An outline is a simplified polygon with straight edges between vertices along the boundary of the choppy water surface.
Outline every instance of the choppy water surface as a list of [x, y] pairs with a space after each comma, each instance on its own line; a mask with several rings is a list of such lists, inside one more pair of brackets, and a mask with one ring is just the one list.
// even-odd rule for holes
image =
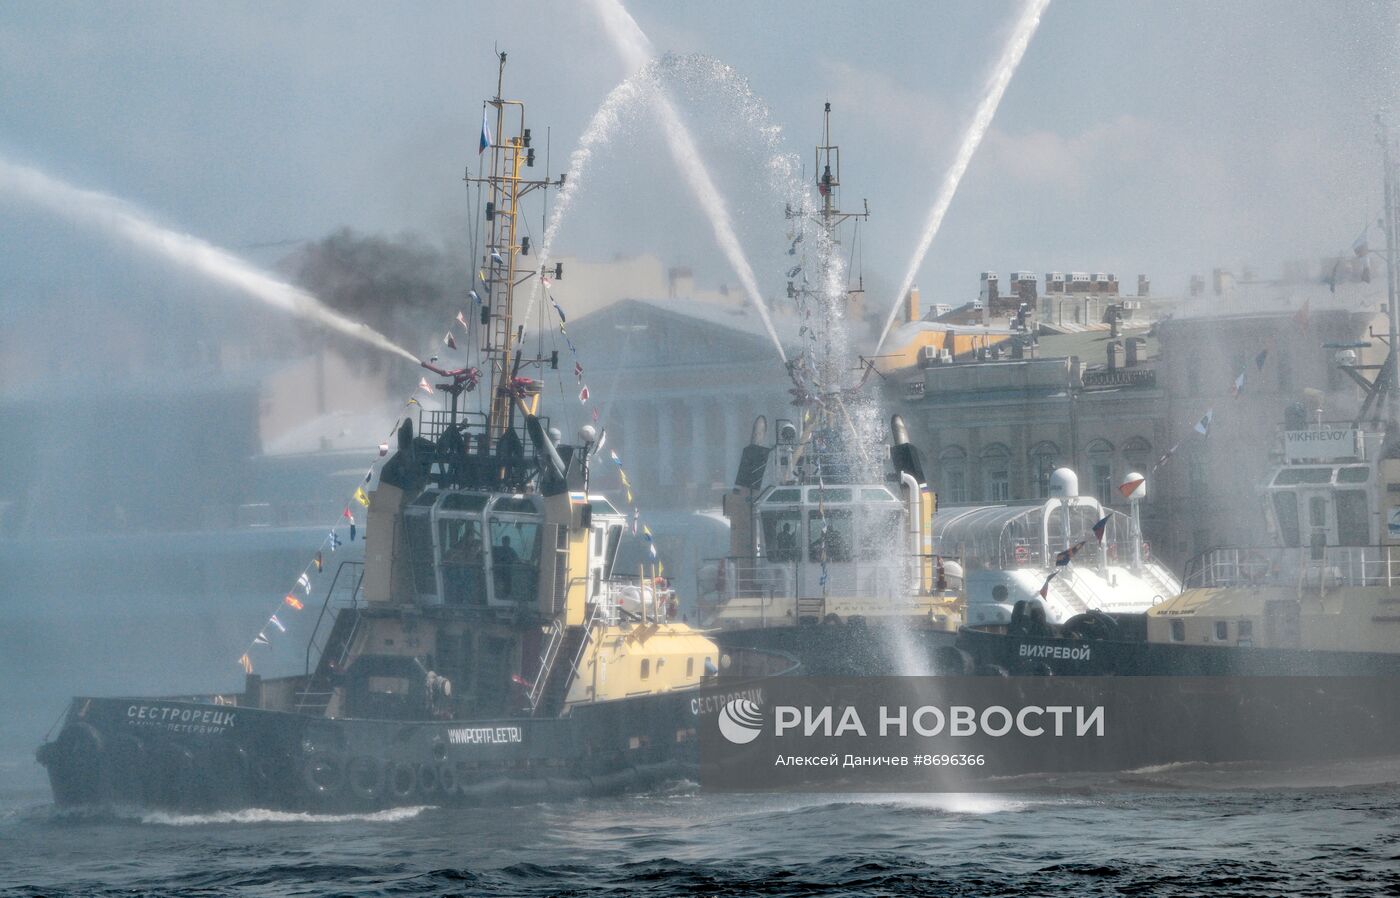
[[0, 794], [0, 896], [199, 895], [281, 896], [807, 894], [947, 895], [1098, 894], [1400, 894], [1399, 760], [1290, 772], [1238, 766], [1168, 766], [1097, 780], [1029, 781], [1020, 795], [775, 796], [703, 794], [687, 783], [659, 793], [478, 811], [414, 808], [363, 815], [319, 816], [258, 810], [191, 816], [137, 811], [99, 815], [56, 813], [30, 773], [12, 766], [7, 771], [18, 784]]

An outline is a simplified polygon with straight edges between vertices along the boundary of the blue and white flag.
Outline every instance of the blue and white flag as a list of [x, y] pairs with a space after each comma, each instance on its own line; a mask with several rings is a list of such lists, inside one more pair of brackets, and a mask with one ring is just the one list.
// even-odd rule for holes
[[269, 623], [276, 627], [280, 632], [285, 633], [287, 628], [281, 623], [276, 614], [273, 614], [269, 619]]
[[493, 262], [499, 265], [504, 265], [505, 261], [498, 251], [493, 250], [490, 254], [490, 257]]
[[339, 546], [342, 545], [342, 541], [337, 532], [333, 529], [329, 534], [330, 548], [333, 553]]
[[482, 126], [479, 144], [479, 155], [492, 145], [493, 142], [489, 122], [489, 108], [483, 108], [483, 115]]
[[1213, 420], [1213, 409], [1211, 409], [1194, 425], [1194, 430], [1203, 436], [1207, 436]]

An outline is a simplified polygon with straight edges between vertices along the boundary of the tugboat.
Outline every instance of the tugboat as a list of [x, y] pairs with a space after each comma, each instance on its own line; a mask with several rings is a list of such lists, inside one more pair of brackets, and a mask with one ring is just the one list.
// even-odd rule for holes
[[[264, 680], [249, 671], [242, 692], [178, 698], [74, 698], [58, 736], [39, 748], [58, 806], [118, 803], [186, 810], [256, 806], [321, 811], [427, 804], [478, 804], [608, 793], [693, 774], [698, 764], [697, 723], [737, 697], [761, 700], [761, 678], [795, 670], [791, 657], [720, 647], [703, 633], [671, 617], [643, 571], [624, 577], [614, 563], [626, 517], [587, 487], [597, 435], [587, 424], [569, 446], [540, 412], [541, 384], [527, 372], [557, 368], [557, 357], [525, 359], [513, 313], [516, 288], [545, 274], [525, 267], [529, 239], [517, 236], [522, 198], [563, 181], [531, 180], [522, 173], [535, 162], [523, 104], [501, 94], [506, 55], [501, 53], [497, 93], [485, 106], [493, 118], [488, 176], [472, 180], [489, 190], [478, 314], [479, 367], [444, 368], [425, 361], [451, 406], [402, 420], [396, 446], [368, 493], [365, 561], [340, 565], [307, 649], [308, 667], [302, 675]], [[476, 412], [463, 408], [468, 394], [478, 397]]]
[[832, 283], [844, 281], [836, 254], [841, 224], [870, 215], [839, 210], [840, 152], [830, 139], [830, 103], [824, 110], [824, 144], [816, 148], [820, 209], [788, 213], [799, 224], [791, 245], [794, 256], [804, 237], [803, 225], [812, 221], [818, 286], [812, 289], [800, 263], [790, 271], [789, 296], [797, 302], [805, 348], [788, 366], [800, 420], [777, 419], [770, 435], [767, 416], [755, 419], [749, 445], [743, 450], [733, 489], [723, 497], [722, 510], [730, 525], [730, 554], [702, 565], [699, 601], [702, 619], [725, 648], [767, 648], [792, 653], [812, 675], [888, 675], [922, 673], [933, 645], [950, 643], [964, 616], [958, 564], [939, 560], [929, 551], [935, 497], [923, 472], [923, 462], [898, 415], [891, 420], [893, 443], [883, 461], [872, 450], [876, 417], [861, 390], [874, 368], [864, 361], [862, 382], [851, 388], [841, 384], [851, 360], [842, 359], [844, 310], [838, 304], [864, 291], [859, 287], [834, 297]]
[[[1222, 675], [1364, 676], [1400, 674], [1400, 468], [1400, 381], [1397, 377], [1397, 280], [1389, 266], [1389, 351], [1383, 365], [1359, 365], [1350, 345], [1338, 347], [1337, 366], [1365, 391], [1355, 418], [1323, 424], [1322, 409], [1290, 404], [1271, 451], [1272, 468], [1260, 488], [1270, 546], [1213, 548], [1187, 563], [1183, 590], [1136, 615], [1095, 608], [1060, 622], [1049, 620], [1034, 597], [1016, 602], [1012, 618], [965, 627], [957, 641], [966, 665], [986, 672], [1079, 675], [1217, 676]], [[1396, 195], [1388, 133], [1383, 129], [1387, 258], [1397, 260]]]
[[[1183, 590], [1137, 615], [1093, 610], [1059, 624], [1031, 619], [1023, 599], [1014, 621], [970, 626], [961, 632], [957, 644], [982, 671], [1068, 675], [1400, 675], [1400, 522], [1400, 513], [1390, 507], [1400, 487], [1400, 449], [1393, 425], [1384, 432], [1367, 432], [1359, 421], [1311, 424], [1296, 410], [1278, 436], [1277, 462], [1263, 485], [1265, 524], [1277, 542], [1269, 547], [1215, 547], [1187, 563]], [[1307, 457], [1297, 447], [1328, 447], [1326, 457]]]

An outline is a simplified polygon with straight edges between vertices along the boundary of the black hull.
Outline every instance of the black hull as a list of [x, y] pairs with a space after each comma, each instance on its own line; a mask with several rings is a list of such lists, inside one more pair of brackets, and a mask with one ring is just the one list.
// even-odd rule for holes
[[639, 697], [578, 708], [566, 718], [522, 718], [481, 721], [409, 721], [326, 719], [284, 712], [177, 701], [134, 699], [75, 699], [59, 737], [39, 749], [58, 806], [127, 805], [185, 811], [201, 811], [255, 807], [322, 812], [366, 811], [397, 806], [506, 804], [615, 793], [699, 775], [698, 726], [731, 698], [763, 690], [762, 681], [727, 682], [699, 690]]
[[812, 623], [798, 626], [779, 626], [722, 631], [712, 634], [712, 638], [724, 649], [747, 649], [783, 653], [793, 657], [800, 663], [803, 676], [842, 677], [899, 676], [932, 673], [931, 666], [941, 650], [953, 646], [956, 636], [954, 632], [899, 626]]
[[985, 673], [1080, 676], [1400, 676], [1400, 654], [1230, 646], [1167, 644], [1125, 640], [1015, 636], [993, 630], [967, 627], [959, 632], [956, 644], [970, 659], [970, 668]]

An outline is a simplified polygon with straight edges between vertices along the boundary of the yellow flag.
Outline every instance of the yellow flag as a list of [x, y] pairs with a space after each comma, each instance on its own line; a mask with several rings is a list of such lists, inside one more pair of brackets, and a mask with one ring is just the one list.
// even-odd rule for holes
[[370, 500], [367, 494], [362, 487], [357, 487], [354, 496], [355, 500], [359, 502], [363, 506], [368, 507], [370, 503]]
[[239, 662], [246, 674], [251, 674], [253, 670], [252, 662], [246, 653], [240, 657]]

